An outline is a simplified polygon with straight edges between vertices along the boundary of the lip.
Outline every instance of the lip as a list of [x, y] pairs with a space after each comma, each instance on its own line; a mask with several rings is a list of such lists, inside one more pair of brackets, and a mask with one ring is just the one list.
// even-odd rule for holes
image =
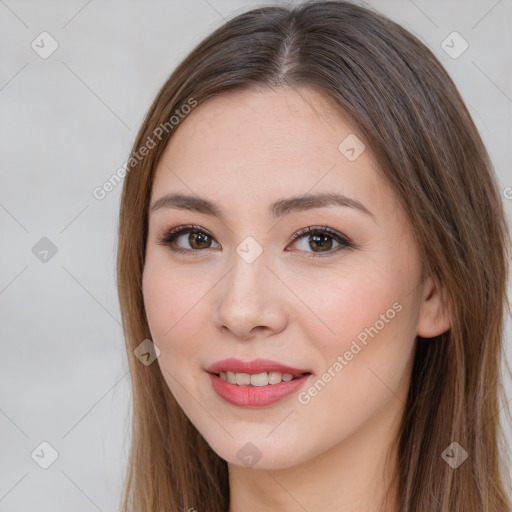
[[261, 358], [247, 361], [243, 361], [235, 358], [230, 358], [218, 361], [206, 369], [207, 372], [211, 374], [218, 374], [222, 371], [227, 371], [241, 373], [256, 373], [269, 372], [273, 371], [283, 373], [288, 373], [296, 377], [300, 376], [306, 373], [312, 373], [311, 369], [299, 369], [271, 360]]
[[[263, 359], [256, 359], [249, 362], [231, 358], [218, 361], [205, 370], [209, 373], [210, 381], [214, 390], [222, 399], [231, 404], [240, 407], [247, 407], [254, 408], [270, 406], [284, 399], [295, 392], [307, 382], [313, 374], [310, 370], [291, 367], [275, 361]], [[275, 371], [282, 373], [288, 373], [297, 378], [290, 381], [277, 384], [270, 384], [266, 386], [254, 386], [250, 385], [244, 386], [230, 383], [221, 379], [218, 374], [222, 371], [226, 371], [242, 373], [258, 373]]]
[[227, 402], [235, 406], [256, 408], [270, 406], [282, 400], [295, 392], [309, 380], [311, 373], [290, 381], [277, 384], [258, 387], [250, 385], [244, 386], [233, 384], [223, 380], [215, 374], [209, 374], [210, 380], [213, 388], [218, 395]]

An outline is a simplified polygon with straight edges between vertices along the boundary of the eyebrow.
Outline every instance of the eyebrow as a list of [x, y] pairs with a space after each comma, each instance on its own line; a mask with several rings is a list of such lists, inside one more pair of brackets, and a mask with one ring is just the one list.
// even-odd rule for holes
[[[309, 194], [277, 200], [269, 206], [269, 214], [275, 219], [285, 216], [297, 211], [302, 211], [330, 206], [339, 206], [352, 208], [360, 211], [374, 218], [373, 213], [360, 202], [341, 194], [335, 193], [319, 193], [317, 194]], [[192, 211], [217, 217], [224, 220], [224, 215], [220, 206], [204, 198], [177, 193], [171, 193], [163, 196], [158, 199], [151, 205], [150, 210], [155, 211], [164, 208], [169, 208]]]

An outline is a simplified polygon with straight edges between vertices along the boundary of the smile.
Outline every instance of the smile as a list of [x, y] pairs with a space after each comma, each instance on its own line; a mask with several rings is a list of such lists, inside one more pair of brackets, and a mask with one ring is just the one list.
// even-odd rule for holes
[[289, 373], [283, 373], [274, 371], [270, 372], [254, 373], [254, 374], [235, 372], [229, 372], [221, 371], [219, 375], [222, 380], [234, 384], [241, 386], [249, 386], [249, 385], [258, 387], [278, 384], [282, 382], [287, 382], [299, 378], [299, 376], [294, 376]]
[[281, 379], [279, 383], [271, 384], [264, 384], [256, 385], [252, 384], [252, 378], [261, 379], [260, 383], [268, 379], [266, 374], [257, 374], [253, 375], [245, 374], [235, 374], [237, 379], [241, 379], [247, 381], [248, 376], [251, 380], [251, 384], [241, 384], [228, 382], [226, 374], [226, 381], [218, 374], [209, 374], [211, 384], [214, 390], [220, 398], [234, 406], [254, 408], [270, 406], [282, 400], [299, 391], [300, 388], [306, 384], [312, 374], [308, 373], [302, 376], [294, 377], [287, 381]]

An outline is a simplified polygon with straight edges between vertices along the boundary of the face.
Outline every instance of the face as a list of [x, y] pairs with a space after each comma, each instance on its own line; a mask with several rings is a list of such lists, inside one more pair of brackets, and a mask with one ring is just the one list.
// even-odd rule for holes
[[[310, 90], [242, 91], [212, 98], [192, 111], [175, 132], [160, 160], [153, 183], [143, 282], [143, 297], [152, 338], [161, 352], [157, 360], [169, 389], [187, 416], [217, 454], [233, 465], [249, 465], [246, 455], [257, 457], [259, 469], [278, 469], [300, 464], [355, 440], [364, 433], [367, 443], [398, 423], [407, 392], [422, 295], [420, 258], [405, 217], [393, 192], [381, 176], [367, 146], [364, 150], [355, 130], [328, 99]], [[294, 369], [299, 375], [288, 381], [276, 372], [275, 362]], [[212, 369], [213, 364], [231, 358], [239, 360], [239, 366], [221, 365]], [[324, 194], [339, 199], [321, 202], [310, 197]], [[223, 382], [221, 372], [231, 369], [229, 377], [239, 383]], [[261, 358], [274, 363], [242, 365]], [[269, 370], [275, 383], [264, 385]], [[172, 200], [170, 193], [191, 197]]]

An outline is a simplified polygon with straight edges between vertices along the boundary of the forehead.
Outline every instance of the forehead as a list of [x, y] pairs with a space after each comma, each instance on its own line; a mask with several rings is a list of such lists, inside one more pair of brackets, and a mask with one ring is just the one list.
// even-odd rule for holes
[[277, 198], [311, 192], [337, 191], [362, 202], [377, 204], [393, 201], [392, 194], [377, 171], [377, 166], [367, 147], [355, 160], [348, 159], [344, 152], [347, 140], [359, 152], [363, 147], [355, 129], [345, 120], [340, 110], [332, 100], [309, 89], [296, 89], [284, 88], [276, 90], [248, 90], [232, 92], [211, 98], [194, 109], [178, 126], [161, 158], [154, 178], [152, 199], [168, 191], [180, 191], [218, 198], [236, 206], [236, 197], [245, 206], [263, 201], [267, 204]]

